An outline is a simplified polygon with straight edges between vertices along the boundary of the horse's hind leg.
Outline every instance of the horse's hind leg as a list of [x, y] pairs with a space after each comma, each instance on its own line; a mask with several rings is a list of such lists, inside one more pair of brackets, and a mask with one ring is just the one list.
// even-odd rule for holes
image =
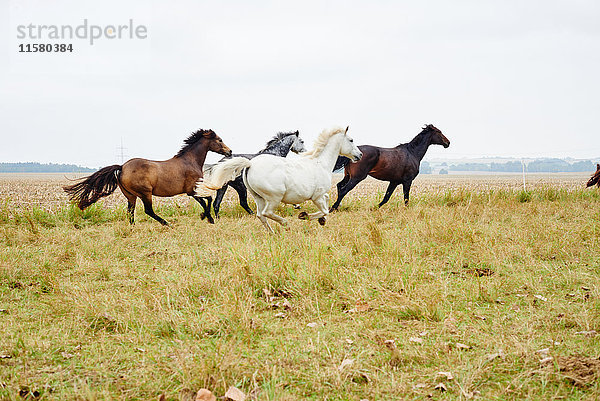
[[122, 192], [126, 198], [128, 202], [127, 212], [128, 216], [129, 223], [132, 225], [134, 224], [135, 208], [136, 206], [137, 196], [133, 194], [126, 190], [120, 185], [120, 188]]
[[136, 202], [136, 198], [134, 197], [133, 201], [132, 201], [128, 199], [128, 206], [127, 210], [129, 222], [132, 226], [134, 223], [135, 210]]
[[338, 182], [336, 186], [339, 193], [343, 187], [347, 184], [350, 179], [350, 175], [348, 174], [346, 174], [341, 181]]
[[342, 180], [338, 182], [336, 186], [337, 188], [337, 195], [338, 197], [336, 201], [332, 206], [330, 210], [330, 211], [337, 210], [341, 201], [345, 194], [341, 195], [343, 191], [343, 189], [350, 179], [350, 175], [346, 174]]
[[[338, 197], [336, 201], [332, 206], [330, 210], [331, 211], [337, 210], [342, 200], [349, 191], [353, 189], [356, 185], [367, 177], [367, 174], [362, 174], [359, 176], [354, 176], [349, 178], [346, 182], [346, 180], [346, 176], [339, 184], [338, 182]], [[339, 186], [345, 181], [345, 184], [343, 186]]]
[[154, 212], [152, 204], [152, 195], [145, 195], [141, 197], [145, 209], [145, 213], [159, 222], [163, 225], [168, 226], [168, 223]]
[[400, 183], [392, 181], [389, 185], [384, 196], [383, 200], [379, 203], [378, 207], [382, 207], [384, 204], [388, 202], [391, 196], [399, 184]]
[[266, 217], [263, 213], [266, 207], [266, 201], [261, 197], [257, 194], [251, 191], [252, 194], [255, 200], [255, 202], [257, 206], [257, 216], [262, 223], [265, 227], [270, 233], [274, 233], [273, 229], [270, 226]]
[[266, 201], [266, 205], [262, 212], [262, 215], [267, 217], [275, 221], [284, 226], [287, 226], [287, 220], [284, 218], [274, 213], [275, 208], [276, 208], [279, 203], [280, 202], [272, 202]]

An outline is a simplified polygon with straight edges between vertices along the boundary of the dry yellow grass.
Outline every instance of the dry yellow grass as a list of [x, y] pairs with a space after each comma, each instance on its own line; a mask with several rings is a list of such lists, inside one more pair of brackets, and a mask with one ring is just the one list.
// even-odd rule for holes
[[530, 181], [531, 193], [520, 193], [520, 178], [421, 176], [415, 184], [411, 207], [405, 208], [398, 192], [383, 209], [373, 210], [385, 186], [369, 181], [346, 198], [341, 211], [331, 216], [325, 227], [296, 219], [290, 207], [279, 211], [290, 218], [290, 228], [269, 236], [255, 217], [246, 215], [230, 198], [216, 226], [199, 220], [200, 207], [183, 196], [159, 205], [157, 209], [174, 227], [164, 228], [138, 211], [136, 226], [129, 227], [120, 195], [115, 195], [84, 213], [66, 206], [59, 190], [48, 212], [27, 205], [47, 205], [45, 198], [4, 198], [5, 188], [58, 188], [60, 183], [15, 182], [0, 177], [4, 207], [0, 209], [0, 356], [0, 399], [18, 399], [38, 391], [43, 399], [123, 399], [182, 399], [205, 386], [221, 397], [231, 385], [260, 400], [286, 400], [505, 399], [597, 399], [600, 316], [600, 195], [597, 189], [583, 190], [583, 176], [563, 176], [552, 182]]

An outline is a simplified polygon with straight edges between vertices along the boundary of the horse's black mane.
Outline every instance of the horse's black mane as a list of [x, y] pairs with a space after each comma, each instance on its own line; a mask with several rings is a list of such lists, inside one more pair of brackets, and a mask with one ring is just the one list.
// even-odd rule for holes
[[422, 131], [413, 138], [410, 142], [406, 143], [402, 143], [397, 145], [396, 148], [409, 145], [411, 143], [412, 143], [418, 139], [416, 138], [419, 138], [426, 133], [434, 129], [437, 129], [431, 124], [426, 124], [422, 129]]
[[294, 135], [298, 133], [298, 131], [293, 131], [295, 132], [280, 132], [275, 135], [272, 139], [268, 141], [264, 149], [262, 150], [266, 150], [281, 140], [285, 137], [290, 135]]
[[216, 136], [215, 132], [209, 129], [209, 130], [200, 129], [193, 133], [187, 138], [184, 140], [184, 144], [177, 154], [173, 157], [180, 157], [188, 151], [189, 151], [194, 144], [204, 137], [208, 139], [214, 139]]

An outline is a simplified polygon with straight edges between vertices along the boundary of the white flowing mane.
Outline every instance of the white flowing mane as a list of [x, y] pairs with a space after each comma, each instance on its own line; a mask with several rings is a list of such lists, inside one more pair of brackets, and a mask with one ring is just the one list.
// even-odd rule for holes
[[334, 128], [326, 129], [321, 132], [315, 142], [312, 150], [302, 153], [303, 156], [306, 156], [311, 158], [315, 158], [319, 156], [330, 139], [334, 135], [345, 132], [345, 129], [340, 127], [336, 127]]

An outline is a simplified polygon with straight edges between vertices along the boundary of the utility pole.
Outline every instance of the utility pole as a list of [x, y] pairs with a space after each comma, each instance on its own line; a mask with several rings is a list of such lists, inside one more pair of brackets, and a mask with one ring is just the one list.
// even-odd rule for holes
[[127, 149], [123, 147], [123, 140], [121, 136], [120, 145], [117, 149], [119, 152], [120, 159], [121, 163], [121, 165], [124, 164], [125, 160], [124, 161], [125, 157], [124, 150]]

